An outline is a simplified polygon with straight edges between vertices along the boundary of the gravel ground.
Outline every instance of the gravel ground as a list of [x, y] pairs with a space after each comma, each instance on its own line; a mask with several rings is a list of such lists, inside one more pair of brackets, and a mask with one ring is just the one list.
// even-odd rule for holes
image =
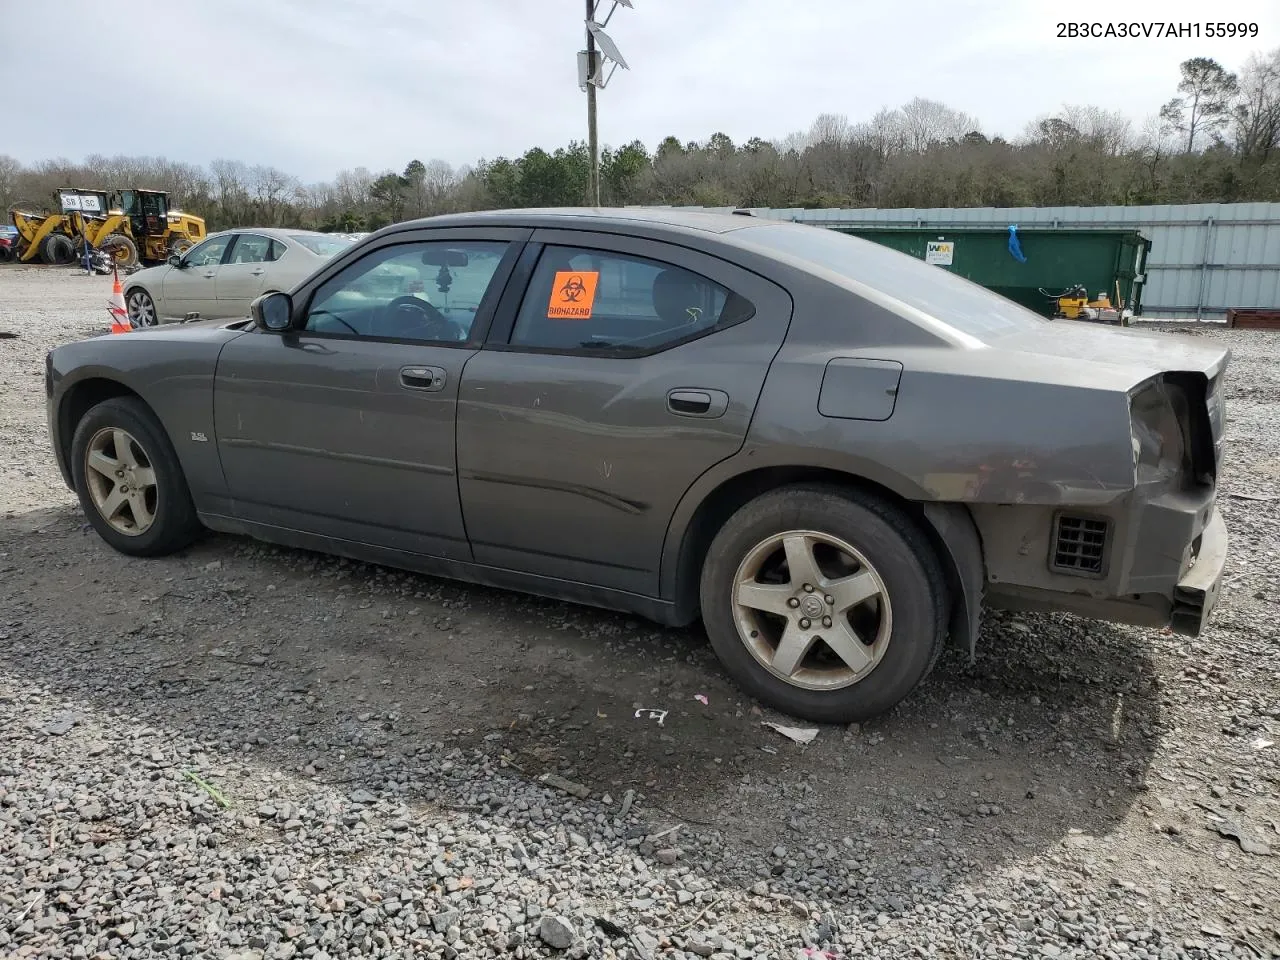
[[[630, 618], [217, 536], [171, 559], [137, 562], [112, 553], [88, 528], [47, 452], [41, 374], [46, 349], [105, 328], [110, 281], [59, 269], [0, 268], [0, 340], [0, 940], [2, 957], [721, 957], [1280, 957], [1280, 727], [1277, 557], [1280, 529], [1280, 376], [1272, 359], [1278, 334], [1208, 330], [1166, 333], [1228, 339], [1234, 351], [1223, 506], [1233, 538], [1230, 579], [1208, 635], [1197, 640], [1055, 616], [989, 616], [977, 662], [950, 652], [927, 685], [890, 716], [859, 728], [826, 727], [805, 747], [761, 726], [772, 718], [729, 686], [697, 631], [666, 631]], [[637, 708], [668, 710], [661, 724]]]

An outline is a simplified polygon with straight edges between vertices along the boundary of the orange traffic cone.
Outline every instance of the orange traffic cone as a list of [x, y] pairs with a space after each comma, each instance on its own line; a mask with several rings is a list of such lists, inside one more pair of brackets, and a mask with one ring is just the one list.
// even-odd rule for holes
[[112, 295], [109, 304], [109, 310], [111, 317], [111, 334], [118, 334], [130, 332], [132, 328], [123, 296], [122, 284], [117, 271], [113, 269], [114, 277]]

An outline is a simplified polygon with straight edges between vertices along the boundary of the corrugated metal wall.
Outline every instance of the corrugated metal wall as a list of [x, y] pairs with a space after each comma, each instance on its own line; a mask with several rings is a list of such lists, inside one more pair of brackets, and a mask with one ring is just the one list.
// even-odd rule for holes
[[[1152, 241], [1143, 300], [1143, 316], [1221, 320], [1230, 308], [1280, 308], [1280, 203], [1244, 203], [1234, 204], [1019, 208], [845, 209], [751, 208], [756, 215], [822, 226], [904, 226], [952, 229], [981, 226], [1004, 227], [1011, 225], [1065, 228], [1138, 228]], [[683, 207], [726, 212], [734, 208]]]

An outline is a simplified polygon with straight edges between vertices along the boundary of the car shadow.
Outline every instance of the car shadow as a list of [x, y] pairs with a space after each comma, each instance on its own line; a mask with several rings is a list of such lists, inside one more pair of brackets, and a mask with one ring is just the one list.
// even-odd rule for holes
[[[554, 773], [589, 790], [605, 815], [633, 790], [634, 804], [655, 825], [684, 823], [744, 857], [758, 874], [803, 887], [812, 864], [794, 853], [843, 847], [876, 859], [878, 890], [945, 886], [1067, 842], [1073, 830], [1105, 836], [1144, 791], [1151, 758], [1163, 732], [1160, 683], [1140, 632], [1061, 616], [987, 615], [977, 659], [949, 650], [925, 685], [889, 715], [856, 728], [822, 726], [811, 744], [801, 745], [763, 724], [806, 725], [755, 705], [727, 680], [699, 630], [665, 630], [632, 617], [213, 535], [179, 556], [149, 561], [123, 559], [88, 530], [78, 509], [67, 505], [0, 520], [0, 569], [14, 587], [0, 598], [0, 665], [19, 682], [45, 686], [86, 710], [123, 712], [167, 733], [325, 782], [378, 791], [391, 779], [386, 771], [426, 750], [479, 751], [515, 778]], [[449, 806], [462, 794], [448, 783], [433, 783], [408, 800]]]

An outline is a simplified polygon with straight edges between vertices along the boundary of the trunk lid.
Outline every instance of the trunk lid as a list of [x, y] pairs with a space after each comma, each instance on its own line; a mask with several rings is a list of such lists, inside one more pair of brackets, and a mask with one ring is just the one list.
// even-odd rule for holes
[[1079, 361], [1111, 367], [1129, 368], [1135, 376], [1134, 384], [1167, 372], [1191, 372], [1203, 374], [1209, 382], [1221, 375], [1229, 361], [1230, 349], [1215, 343], [1206, 343], [1185, 335], [1100, 326], [1085, 322], [1060, 320], [1049, 322], [995, 341], [991, 345], [1006, 349], [1056, 357], [1066, 361]]

